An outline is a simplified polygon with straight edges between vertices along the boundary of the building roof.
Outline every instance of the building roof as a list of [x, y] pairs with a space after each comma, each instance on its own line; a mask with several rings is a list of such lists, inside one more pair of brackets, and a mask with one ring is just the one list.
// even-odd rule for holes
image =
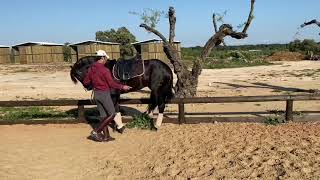
[[[148, 39], [150, 40], [138, 41], [140, 42], [130, 43], [133, 45], [142, 44], [147, 43], [151, 43], [160, 42], [163, 40], [159, 39]], [[180, 43], [180, 41], [174, 41], [174, 43]]]
[[0, 45], [0, 48], [10, 48], [10, 46]]
[[19, 44], [13, 46], [13, 47], [24, 46], [31, 46], [36, 45], [51, 46], [63, 46], [63, 44], [52, 43], [48, 42], [27, 42]]
[[89, 40], [80, 42], [76, 43], [70, 45], [73, 46], [74, 46], [86, 44], [101, 44], [116, 45], [120, 45], [120, 43], [110, 42], [98, 41], [92, 40]]

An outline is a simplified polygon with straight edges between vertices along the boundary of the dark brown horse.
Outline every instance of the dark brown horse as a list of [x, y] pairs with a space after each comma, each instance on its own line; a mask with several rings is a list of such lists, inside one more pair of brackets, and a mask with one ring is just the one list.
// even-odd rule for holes
[[[158, 107], [159, 112], [156, 124], [154, 127], [156, 129], [160, 127], [162, 122], [164, 109], [165, 109], [165, 103], [173, 97], [172, 86], [173, 88], [173, 74], [169, 66], [160, 60], [156, 59], [144, 60], [130, 59], [132, 60], [109, 60], [105, 66], [110, 69], [113, 74], [114, 78], [118, 80], [127, 85], [131, 86], [132, 88], [130, 92], [139, 90], [145, 87], [147, 87], [151, 90], [150, 97], [151, 102], [148, 107], [148, 114], [152, 114], [153, 110]], [[79, 80], [83, 85], [83, 81], [89, 67], [97, 60], [97, 56], [88, 56], [80, 59], [71, 67], [70, 75], [73, 82], [75, 83]], [[120, 94], [125, 92], [115, 91], [112, 94], [113, 100], [116, 101], [116, 111], [119, 112], [119, 107], [118, 102], [120, 98]], [[90, 90], [93, 88], [89, 86], [85, 89]]]

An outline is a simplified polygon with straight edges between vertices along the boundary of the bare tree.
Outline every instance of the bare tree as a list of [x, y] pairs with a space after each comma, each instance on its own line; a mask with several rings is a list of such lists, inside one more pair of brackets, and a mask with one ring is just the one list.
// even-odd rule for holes
[[[315, 24], [320, 27], [320, 22], [315, 19], [312, 20], [308, 22], [306, 22], [300, 25], [301, 28], [306, 27], [304, 26]], [[320, 33], [319, 34], [320, 36]]]
[[196, 95], [196, 91], [198, 84], [198, 78], [201, 73], [203, 63], [209, 55], [212, 49], [217, 46], [221, 44], [226, 36], [238, 39], [243, 39], [247, 37], [246, 31], [247, 31], [253, 18], [253, 13], [255, 0], [251, 0], [251, 6], [249, 15], [242, 32], [238, 32], [234, 31], [232, 26], [228, 24], [222, 24], [217, 31], [206, 43], [199, 57], [197, 57], [194, 61], [191, 71], [187, 69], [187, 66], [182, 62], [177, 50], [174, 46], [175, 30], [176, 18], [175, 13], [175, 9], [172, 7], [170, 7], [168, 12], [170, 29], [169, 41], [157, 30], [151, 27], [146, 24], [142, 24], [139, 26], [144, 28], [148, 31], [156, 35], [163, 41], [164, 47], [164, 51], [174, 68], [174, 72], [177, 76], [177, 82], [174, 88], [176, 97], [191, 97]]
[[[217, 17], [216, 13], [213, 13], [212, 19], [214, 28], [214, 34], [218, 32], [217, 20], [216, 15]], [[223, 40], [222, 43], [225, 47], [226, 45], [226, 44]], [[223, 17], [218, 17], [221, 18]]]

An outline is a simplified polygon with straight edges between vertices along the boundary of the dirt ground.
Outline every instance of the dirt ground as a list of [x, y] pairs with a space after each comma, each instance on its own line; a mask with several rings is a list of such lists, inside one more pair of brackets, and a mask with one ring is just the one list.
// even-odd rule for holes
[[[243, 123], [191, 124], [180, 125], [166, 124], [156, 133], [147, 130], [129, 129], [123, 134], [111, 133], [117, 140], [110, 143], [97, 143], [86, 139], [91, 129], [88, 124], [58, 125], [0, 125], [0, 179], [249, 179], [320, 179], [320, 122], [308, 123], [291, 123], [275, 126], [268, 126], [263, 124]], [[242, 96], [265, 95], [294, 94], [309, 93], [311, 89], [320, 89], [320, 62], [312, 61], [298, 61], [296, 62], [282, 62], [278, 65], [231, 69], [203, 70], [199, 83], [198, 96]], [[75, 85], [70, 81], [68, 65], [62, 64], [57, 66], [5, 65], [0, 65], [0, 100], [70, 99], [89, 99], [92, 92], [85, 92], [80, 84]], [[186, 112], [229, 112], [277, 110], [284, 109], [284, 103], [277, 102], [263, 103], [203, 104], [187, 106]], [[298, 102], [294, 104], [294, 110], [319, 110], [320, 106], [319, 102]], [[122, 95], [122, 97], [148, 97], [145, 93], [131, 93]], [[175, 111], [175, 107], [169, 106], [166, 111]]]
[[219, 123], [215, 124], [177, 125], [165, 124], [161, 130], [157, 132], [145, 130], [129, 129], [123, 134], [113, 134], [117, 141], [106, 143], [96, 143], [86, 139], [91, 127], [85, 124], [71, 125], [24, 125], [0, 126], [0, 179], [26, 179], [30, 180], [39, 179], [102, 179], [197, 179], [201, 180], [210, 179], [320, 179], [320, 123], [308, 123], [304, 124], [292, 123], [276, 126], [267, 126], [263, 124], [237, 123]]

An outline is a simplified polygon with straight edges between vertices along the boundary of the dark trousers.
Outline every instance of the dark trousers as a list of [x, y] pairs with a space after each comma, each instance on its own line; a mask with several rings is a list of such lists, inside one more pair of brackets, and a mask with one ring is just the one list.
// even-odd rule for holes
[[94, 90], [94, 98], [96, 102], [98, 111], [99, 111], [101, 120], [106, 117], [108, 117], [115, 114], [115, 109], [110, 93], [110, 91], [100, 91]]

